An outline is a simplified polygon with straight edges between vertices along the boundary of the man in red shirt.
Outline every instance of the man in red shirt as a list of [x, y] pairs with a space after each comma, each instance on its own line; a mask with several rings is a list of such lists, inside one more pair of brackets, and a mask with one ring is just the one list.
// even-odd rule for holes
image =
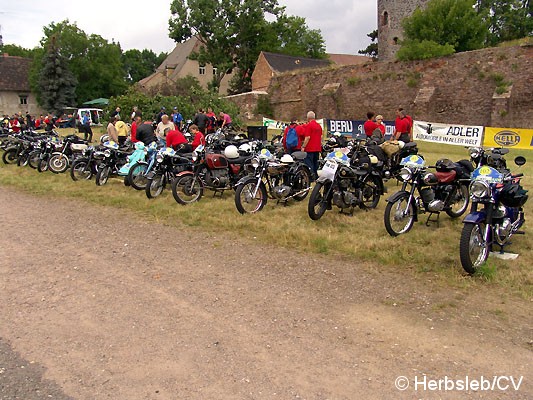
[[171, 147], [175, 150], [182, 153], [191, 152], [192, 148], [183, 134], [179, 130], [175, 129], [167, 132], [166, 141], [166, 146]]
[[137, 129], [137, 128], [142, 122], [142, 117], [140, 113], [136, 112], [133, 121], [131, 125], [130, 139], [132, 143], [135, 143], [139, 141], [136, 137]]
[[399, 140], [407, 143], [412, 141], [412, 125], [410, 121], [410, 117], [407, 118], [403, 109], [404, 108], [398, 108], [397, 113], [397, 117], [395, 121], [395, 130], [393, 136], [395, 140]]
[[367, 115], [367, 120], [364, 124], [363, 126], [365, 134], [367, 137], [371, 137], [375, 129], [379, 127], [377, 123], [376, 123], [374, 119], [375, 113], [373, 112], [368, 112]]
[[[292, 118], [290, 124], [285, 128], [282, 139], [283, 146], [286, 152], [290, 153], [301, 150], [301, 146], [305, 138], [305, 127], [297, 122], [297, 118]], [[298, 142], [297, 146], [289, 150], [286, 143], [287, 134], [290, 128], [294, 128], [296, 132], [298, 138]]]
[[321, 126], [316, 121], [316, 116], [313, 111], [309, 111], [307, 114], [308, 123], [304, 125], [304, 133], [305, 137], [300, 150], [308, 153], [304, 161], [309, 167], [314, 176], [317, 177], [318, 163], [319, 155], [322, 147], [321, 145], [323, 130]]

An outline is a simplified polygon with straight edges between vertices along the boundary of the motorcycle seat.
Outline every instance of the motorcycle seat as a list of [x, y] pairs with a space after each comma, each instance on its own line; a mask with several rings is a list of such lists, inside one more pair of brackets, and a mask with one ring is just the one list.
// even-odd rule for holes
[[308, 154], [304, 151], [296, 151], [291, 154], [291, 155], [293, 159], [301, 161], [305, 159], [307, 155]]
[[236, 158], [228, 158], [227, 160], [229, 164], [244, 164], [245, 162], [246, 161], [250, 159], [250, 156], [240, 156]]
[[438, 172], [438, 170], [435, 174], [437, 178], [439, 183], [449, 183], [454, 181], [457, 175], [457, 173], [454, 169], [450, 171], [446, 172]]

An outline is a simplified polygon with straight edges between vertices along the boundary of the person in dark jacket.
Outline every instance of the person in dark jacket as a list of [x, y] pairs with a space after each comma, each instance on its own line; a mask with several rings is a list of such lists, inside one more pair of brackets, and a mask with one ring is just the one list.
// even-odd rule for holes
[[157, 141], [157, 138], [154, 132], [154, 127], [153, 129], [152, 121], [144, 121], [143, 123], [138, 125], [136, 131], [136, 140], [143, 142], [146, 146], [153, 142]]
[[194, 118], [193, 123], [194, 124], [198, 126], [199, 131], [205, 134], [207, 123], [208, 125], [208, 118], [203, 109], [200, 108]]

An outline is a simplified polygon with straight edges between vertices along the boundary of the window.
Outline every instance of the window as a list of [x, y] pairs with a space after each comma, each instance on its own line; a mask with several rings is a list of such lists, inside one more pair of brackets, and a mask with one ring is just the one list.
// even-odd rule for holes
[[201, 65], [199, 67], [199, 75], [205, 75], [206, 73], [206, 67]]
[[386, 10], [383, 14], [382, 20], [382, 24], [383, 26], [387, 26], [389, 22], [389, 15], [387, 11]]
[[26, 95], [19, 95], [20, 104], [22, 105], [26, 105], [29, 103], [27, 102], [28, 96]]
[[217, 73], [217, 68], [215, 67], [213, 67], [213, 75], [216, 75]]

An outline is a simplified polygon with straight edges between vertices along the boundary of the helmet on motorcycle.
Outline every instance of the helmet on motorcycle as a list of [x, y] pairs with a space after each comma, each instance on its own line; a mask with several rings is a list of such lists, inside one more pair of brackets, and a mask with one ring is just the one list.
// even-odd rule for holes
[[429, 172], [425, 174], [424, 175], [422, 179], [423, 181], [426, 185], [434, 185], [438, 183], [438, 179], [436, 175], [433, 173]]
[[251, 146], [247, 143], [243, 143], [245, 144], [240, 145], [238, 149], [240, 152], [247, 153], [251, 152]]
[[228, 158], [238, 158], [239, 156], [238, 148], [234, 145], [229, 145], [231, 146], [227, 146], [224, 151], [224, 155]]
[[116, 149], [115, 150], [119, 148], [119, 146], [116, 142], [112, 141], [107, 141], [103, 144], [104, 146], [104, 147], [112, 149]]
[[400, 140], [399, 139], [398, 144], [399, 148], [401, 149], [405, 146], [405, 142], [404, 142]]
[[136, 142], [134, 146], [136, 150], [143, 150], [145, 147], [144, 143], [139, 141], [140, 142]]
[[283, 163], [293, 163], [294, 161], [293, 157], [292, 156], [288, 154], [285, 154], [281, 157], [280, 162]]
[[439, 172], [448, 172], [454, 169], [455, 165], [455, 163], [449, 159], [443, 158], [445, 159], [439, 159], [436, 163], [436, 170]]

